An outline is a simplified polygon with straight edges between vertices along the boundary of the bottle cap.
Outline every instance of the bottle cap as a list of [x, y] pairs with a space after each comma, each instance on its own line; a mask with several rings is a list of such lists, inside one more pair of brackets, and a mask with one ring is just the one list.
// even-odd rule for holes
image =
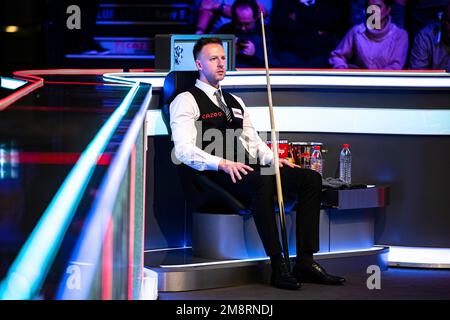
[[343, 144], [344, 149], [345, 148], [349, 148], [349, 144]]
[[320, 150], [320, 146], [314, 146], [314, 150]]

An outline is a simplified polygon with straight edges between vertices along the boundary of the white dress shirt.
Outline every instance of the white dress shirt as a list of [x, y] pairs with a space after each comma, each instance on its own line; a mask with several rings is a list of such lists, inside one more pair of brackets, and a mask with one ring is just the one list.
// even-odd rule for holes
[[[191, 167], [197, 170], [218, 170], [218, 166], [222, 158], [210, 154], [202, 150], [196, 146], [197, 129], [194, 122], [200, 117], [200, 111], [194, 96], [189, 92], [183, 92], [174, 99], [170, 106], [170, 124], [172, 132], [172, 137], [175, 147], [175, 155], [178, 160]], [[244, 103], [241, 98], [233, 95], [244, 110], [243, 125], [243, 130], [240, 139], [244, 147], [251, 156], [259, 159], [261, 165], [270, 165], [273, 161], [273, 154], [271, 150], [259, 136], [252, 124]], [[218, 90], [207, 83], [197, 80], [195, 86], [205, 92], [209, 99], [219, 108], [216, 97], [213, 94]]]

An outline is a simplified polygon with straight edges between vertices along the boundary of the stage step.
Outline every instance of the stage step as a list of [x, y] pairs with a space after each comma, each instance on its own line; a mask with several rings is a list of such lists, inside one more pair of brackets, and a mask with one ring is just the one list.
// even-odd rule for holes
[[135, 21], [148, 22], [152, 21], [159, 22], [171, 22], [175, 23], [188, 20], [192, 10], [188, 4], [139, 4], [121, 3], [123, 4], [101, 4], [97, 16], [98, 21]]
[[159, 0], [150, 2], [146, 0], [115, 1], [110, 0], [100, 4], [98, 9], [95, 36], [95, 40], [104, 48], [109, 51], [105, 54], [83, 54], [71, 52], [67, 52], [64, 60], [67, 65], [75, 67], [88, 67], [94, 64], [98, 67], [137, 68], [154, 68], [155, 62], [155, 56], [154, 39], [156, 34], [188, 34], [193, 32], [192, 13], [194, 6], [194, 1]]
[[96, 37], [95, 40], [104, 48], [109, 49], [109, 55], [131, 55], [144, 56], [153, 54], [154, 50], [154, 39], [149, 37]]
[[[270, 273], [269, 259], [265, 258], [241, 260], [216, 260], [193, 257], [191, 248], [173, 249], [144, 251], [144, 268], [158, 273], [158, 292], [176, 292], [217, 288], [235, 286], [258, 282], [269, 283]], [[351, 273], [366, 273], [369, 266], [376, 265], [383, 271], [387, 270], [387, 256], [389, 251], [388, 247], [376, 247], [351, 251], [332, 252], [314, 255], [315, 260], [319, 262], [328, 272], [344, 276]], [[291, 266], [295, 263], [295, 257], [291, 257]]]
[[105, 54], [66, 54], [65, 58], [72, 62], [82, 66], [86, 64], [92, 64], [94, 60], [95, 63], [104, 67], [138, 68], [153, 68], [155, 58], [153, 44], [154, 42], [152, 38], [146, 37], [96, 37], [95, 40], [104, 48], [109, 50], [109, 52]]
[[67, 54], [62, 65], [63, 67], [68, 68], [91, 68], [94, 66], [99, 69], [105, 69], [109, 68], [118, 69], [154, 69], [154, 55], [141, 55], [137, 56], [129, 55], [91, 55], [71, 54]]
[[106, 36], [110, 35], [123, 36], [127, 35], [131, 36], [153, 36], [157, 34], [182, 33], [189, 33], [193, 31], [192, 22], [193, 17], [192, 12], [192, 8], [189, 4], [177, 2], [178, 3], [154, 3], [150, 4], [146, 3], [109, 3], [101, 4], [97, 16], [97, 34], [101, 36]]

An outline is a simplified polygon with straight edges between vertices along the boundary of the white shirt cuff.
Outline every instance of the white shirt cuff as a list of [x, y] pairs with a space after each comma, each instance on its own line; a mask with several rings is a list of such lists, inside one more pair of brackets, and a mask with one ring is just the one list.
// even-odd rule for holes
[[209, 170], [218, 171], [218, 167], [220, 162], [222, 159], [222, 158], [215, 156], [211, 156], [207, 164], [207, 170]]

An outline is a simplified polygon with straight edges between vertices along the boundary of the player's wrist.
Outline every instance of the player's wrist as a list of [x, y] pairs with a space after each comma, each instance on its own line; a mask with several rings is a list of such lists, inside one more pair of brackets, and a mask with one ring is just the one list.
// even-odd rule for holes
[[226, 161], [225, 159], [221, 159], [218, 165], [218, 169], [220, 170], [224, 170], [226, 166]]

